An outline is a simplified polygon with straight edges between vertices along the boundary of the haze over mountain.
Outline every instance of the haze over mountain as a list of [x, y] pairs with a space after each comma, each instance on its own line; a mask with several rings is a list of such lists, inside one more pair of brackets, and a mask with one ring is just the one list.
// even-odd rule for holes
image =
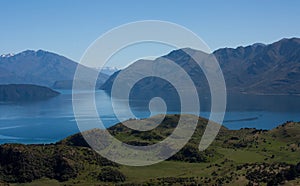
[[[232, 48], [224, 48], [214, 51], [213, 54], [219, 62], [225, 78], [228, 93], [268, 94], [300, 94], [300, 38], [292, 38], [290, 39], [284, 39], [268, 45], [258, 43], [244, 47]], [[200, 56], [204, 59], [212, 57], [212, 54], [206, 54], [200, 51], [188, 48], [189, 49], [183, 49], [175, 50], [166, 55], [153, 60], [140, 60], [134, 63], [141, 63], [147, 64], [151, 63], [155, 64], [162, 60], [168, 59], [173, 61], [186, 71], [194, 82], [199, 92], [205, 92], [209, 89], [208, 84], [203, 72], [197, 65], [191, 56], [184, 52], [188, 50], [188, 53], [196, 56]], [[168, 83], [158, 78], [147, 78], [141, 81], [134, 87], [132, 95], [139, 97], [141, 91], [146, 94], [156, 89], [156, 93], [163, 92], [168, 94], [168, 96], [173, 95], [170, 92], [172, 86]], [[100, 88], [111, 92], [112, 84], [118, 73], [111, 76]], [[175, 71], [174, 74], [174, 78], [180, 79]], [[129, 70], [134, 67], [134, 64], [125, 69]], [[127, 82], [126, 78], [122, 81]]]
[[118, 68], [116, 67], [103, 67], [100, 72], [104, 74], [106, 74], [110, 76], [111, 75], [117, 71], [118, 71]]
[[[71, 88], [73, 77], [78, 63], [75, 62], [65, 57], [49, 52], [41, 50], [36, 51], [28, 50], [15, 55], [1, 55], [0, 60], [0, 84], [9, 84], [13, 83], [32, 84], [41, 85], [49, 87], [57, 86], [56, 88]], [[89, 86], [89, 78], [98, 73], [96, 70], [86, 67], [82, 66], [83, 71], [86, 75], [86, 79], [78, 80], [84, 82], [82, 87]], [[109, 76], [104, 74], [99, 74], [97, 83], [99, 87]], [[59, 84], [59, 87], [56, 85]]]

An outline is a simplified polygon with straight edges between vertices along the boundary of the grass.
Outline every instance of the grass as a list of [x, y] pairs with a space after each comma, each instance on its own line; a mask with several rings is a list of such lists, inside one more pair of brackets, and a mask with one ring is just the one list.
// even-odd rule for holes
[[220, 148], [219, 147], [217, 151], [224, 155], [224, 157], [235, 162], [236, 163], [240, 164], [243, 163], [248, 163], [263, 162], [265, 157], [265, 156], [256, 151], [245, 150], [239, 149], [238, 149]]
[[43, 178], [44, 179], [35, 180], [34, 182], [28, 183], [22, 183], [10, 184], [13, 186], [44, 186], [48, 185], [55, 186], [59, 186], [63, 184], [59, 182], [58, 181], [53, 179]]
[[[189, 148], [196, 148], [196, 153], [200, 154], [206, 158], [205, 160], [197, 160], [198, 162], [191, 163], [195, 151], [190, 151], [192, 154], [186, 154], [180, 150], [177, 160], [167, 161], [149, 166], [138, 167], [126, 166], [121, 166], [117, 169], [127, 177], [125, 183], [131, 184], [132, 183], [137, 184], [150, 183], [155, 185], [176, 183], [177, 184], [190, 184], [194, 182], [210, 185], [220, 183], [224, 185], [245, 185], [250, 181], [245, 177], [248, 173], [261, 166], [262, 171], [267, 172], [274, 169], [269, 167], [275, 165], [281, 169], [287, 165], [281, 163], [296, 164], [300, 161], [300, 147], [297, 146], [300, 141], [300, 135], [296, 133], [300, 132], [300, 123], [288, 123], [270, 131], [261, 131], [253, 129], [230, 130], [222, 128], [217, 138], [211, 146], [204, 152], [199, 152], [197, 149], [199, 141], [205, 127], [203, 127], [204, 119], [200, 119], [198, 127], [189, 143]], [[79, 147], [83, 144], [79, 135], [74, 135], [61, 142], [59, 146], [25, 146], [21, 148], [32, 150], [39, 151], [39, 154], [45, 153], [50, 154], [57, 148], [70, 159], [75, 157], [68, 152], [74, 150], [76, 157], [75, 162], [80, 163], [83, 167], [76, 177], [63, 182], [59, 182], [55, 180], [46, 178], [39, 179], [29, 183], [17, 184], [12, 185], [73, 185], [114, 185], [114, 182], [102, 182], [90, 174], [98, 175], [101, 171], [102, 166], [94, 163], [89, 160], [83, 161], [79, 158], [85, 157], [88, 153], [90, 158], [97, 157], [83, 147]], [[118, 138], [125, 142], [139, 141], [153, 143], [157, 142], [159, 137], [165, 138], [173, 130], [175, 121], [178, 116], [169, 116], [162, 125], [148, 133], [145, 132], [137, 133], [120, 125], [115, 126], [111, 129]], [[291, 184], [297, 185], [300, 181], [300, 179], [296, 179], [285, 183], [286, 185]], [[260, 182], [259, 185], [266, 185], [266, 182]], [[71, 146], [67, 141], [72, 141]]]
[[208, 171], [204, 168], [206, 168], [208, 164], [206, 163], [189, 163], [183, 162], [165, 161], [167, 162], [162, 162], [154, 165], [142, 167], [131, 167], [125, 166], [120, 169], [125, 172], [128, 177], [128, 181], [132, 181], [141, 182], [156, 178], [165, 177], [182, 177], [189, 176], [187, 177], [198, 176], [209, 176]]

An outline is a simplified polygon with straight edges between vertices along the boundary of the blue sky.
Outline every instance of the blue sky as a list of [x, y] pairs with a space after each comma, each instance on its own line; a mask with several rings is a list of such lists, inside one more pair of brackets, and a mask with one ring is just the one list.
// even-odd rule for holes
[[[28, 49], [40, 49], [52, 51], [78, 61], [88, 46], [103, 33], [119, 25], [134, 21], [147, 20], [161, 20], [173, 22], [186, 27], [194, 32], [204, 40], [212, 50], [224, 47], [235, 47], [241, 45], [246, 45], [258, 42], [269, 43], [285, 37], [300, 37], [300, 12], [299, 14], [300, 1], [266, 0], [262, 1], [258, 0], [244, 1], [240, 0], [216, 1], [212, 0], [208, 1], [190, 0], [183, 1], [175, 0], [174, 1], [160, 0], [142, 1], [138, 0], [119, 1], [67, 0], [0, 0], [0, 16], [1, 20], [0, 35], [0, 54], [9, 53], [16, 53]], [[167, 51], [160, 51], [164, 53]]]

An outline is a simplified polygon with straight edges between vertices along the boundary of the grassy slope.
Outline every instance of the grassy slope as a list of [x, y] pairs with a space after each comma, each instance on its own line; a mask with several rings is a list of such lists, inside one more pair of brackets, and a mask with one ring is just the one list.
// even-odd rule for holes
[[[195, 161], [194, 154], [185, 154], [181, 151], [170, 160], [153, 165], [144, 167], [137, 167], [121, 166], [117, 169], [126, 176], [126, 181], [122, 183], [153, 183], [158, 184], [178, 182], [189, 184], [194, 183], [202, 183], [206, 185], [211, 185], [217, 183], [221, 183], [225, 185], [245, 185], [249, 183], [249, 178], [245, 178], [254, 170], [264, 171], [268, 173], [271, 172], [267, 177], [271, 177], [273, 175], [272, 171], [277, 172], [280, 170], [289, 168], [289, 164], [297, 164], [300, 160], [300, 148], [297, 146], [300, 141], [300, 123], [289, 122], [269, 131], [265, 131], [253, 129], [229, 130], [222, 127], [217, 138], [207, 151], [208, 153], [199, 152], [205, 159], [204, 161], [200, 160]], [[135, 141], [142, 141], [146, 143], [152, 144], [169, 135], [175, 127], [179, 117], [178, 115], [169, 115], [159, 127], [149, 132], [141, 132], [137, 133], [119, 124], [114, 126], [109, 129], [116, 137], [125, 142], [131, 143]], [[98, 174], [101, 172], [102, 165], [98, 165], [88, 162], [84, 162], [84, 168], [80, 170], [76, 178], [71, 178], [67, 181], [59, 182], [53, 179], [39, 179], [29, 183], [20, 185], [56, 185], [73, 184], [82, 185], [116, 184], [113, 182], [100, 182], [97, 177], [91, 176], [91, 172]], [[198, 127], [188, 145], [189, 149], [197, 148], [205, 127], [207, 120], [200, 118], [198, 123]], [[87, 146], [82, 140], [81, 134], [76, 134], [60, 142], [59, 145], [74, 146]], [[286, 184], [300, 184], [298, 179], [287, 182]], [[267, 183], [260, 180], [260, 184], [265, 185]], [[78, 150], [86, 147], [77, 147]], [[210, 156], [211, 152], [214, 156]]]

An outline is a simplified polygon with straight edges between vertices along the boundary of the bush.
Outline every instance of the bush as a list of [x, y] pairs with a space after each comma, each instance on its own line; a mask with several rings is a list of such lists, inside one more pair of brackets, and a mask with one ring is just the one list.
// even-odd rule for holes
[[110, 167], [104, 167], [106, 168], [102, 168], [100, 174], [99, 173], [98, 178], [100, 181], [109, 182], [124, 182], [126, 179], [125, 175], [118, 170], [114, 168]]

